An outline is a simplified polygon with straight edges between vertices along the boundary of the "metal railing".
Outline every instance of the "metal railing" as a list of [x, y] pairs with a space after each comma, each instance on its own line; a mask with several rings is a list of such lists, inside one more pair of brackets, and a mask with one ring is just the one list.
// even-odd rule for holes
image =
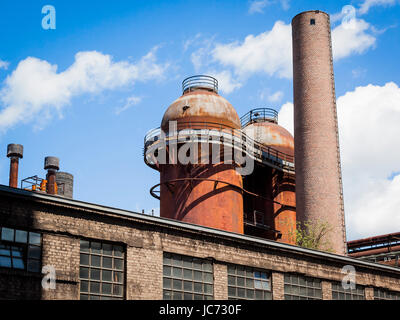
[[[176, 132], [165, 132], [165, 143], [167, 144], [174, 140], [177, 143], [183, 143], [188, 141], [197, 142], [209, 142], [222, 141], [219, 143], [226, 143], [225, 139], [230, 139], [233, 147], [242, 151], [252, 158], [259, 162], [265, 163], [271, 166], [289, 173], [294, 173], [294, 157], [271, 147], [255, 141], [245, 134], [242, 130], [232, 128], [228, 126], [217, 123], [205, 122], [182, 122], [177, 123]], [[144, 138], [144, 160], [147, 165], [154, 168], [156, 164], [147, 156], [149, 152], [156, 148], [161, 141], [161, 129], [157, 128], [149, 131]]]
[[265, 121], [272, 122], [277, 124], [278, 122], [278, 113], [276, 110], [269, 108], [257, 108], [251, 110], [240, 118], [240, 120], [242, 128], [252, 123]]
[[183, 93], [189, 91], [189, 92], [199, 88], [205, 89], [218, 93], [218, 81], [214, 78], [210, 76], [204, 75], [196, 75], [187, 78], [183, 80], [182, 85], [182, 89]]

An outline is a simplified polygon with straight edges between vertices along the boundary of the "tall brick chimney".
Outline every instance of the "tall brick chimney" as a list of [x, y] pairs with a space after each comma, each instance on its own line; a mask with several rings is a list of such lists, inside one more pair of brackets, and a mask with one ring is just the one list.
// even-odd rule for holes
[[10, 158], [10, 167], [9, 182], [9, 186], [15, 188], [19, 187], [18, 186], [18, 177], [19, 163], [19, 159], [23, 159], [23, 146], [19, 144], [9, 144], [7, 147], [7, 157]]
[[345, 255], [346, 251], [346, 240], [339, 145], [335, 90], [332, 55], [330, 19], [328, 14], [320, 11], [308, 11], [296, 15], [292, 21], [293, 59], [294, 113], [295, 164], [296, 172], [296, 191], [297, 217], [299, 222], [318, 223], [325, 223], [331, 229], [323, 240], [328, 242], [335, 253]]
[[48, 156], [50, 157], [45, 157], [44, 168], [44, 169], [49, 171], [46, 176], [47, 184], [47, 193], [50, 194], [57, 194], [56, 175], [56, 173], [59, 169], [59, 158], [55, 157], [52, 157]]

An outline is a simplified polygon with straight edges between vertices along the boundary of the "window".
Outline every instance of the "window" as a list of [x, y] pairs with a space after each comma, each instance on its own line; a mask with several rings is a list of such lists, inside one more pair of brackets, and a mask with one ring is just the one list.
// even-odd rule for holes
[[24, 270], [30, 272], [41, 272], [41, 234], [33, 232], [31, 232], [10, 228], [0, 227], [0, 267]]
[[315, 25], [315, 19], [310, 19], [310, 25]]
[[80, 245], [80, 296], [81, 300], [122, 300], [124, 297], [124, 285], [125, 281], [124, 276], [124, 263], [125, 254], [122, 246], [108, 243], [103, 243], [95, 241], [89, 241], [81, 240]]
[[363, 286], [358, 285], [357, 284], [355, 289], [348, 288], [350, 289], [344, 289], [341, 282], [333, 282], [332, 285], [332, 300], [365, 300], [365, 290]]
[[270, 273], [263, 270], [259, 270], [254, 268], [241, 266], [237, 265], [228, 265], [228, 299], [268, 300], [272, 300], [271, 276]]
[[374, 288], [374, 300], [400, 300], [400, 292], [389, 291], [389, 290], [378, 288]]
[[285, 300], [322, 300], [322, 287], [321, 280], [313, 278], [300, 275], [290, 274], [286, 274], [284, 277], [284, 292]]
[[208, 260], [168, 253], [164, 253], [163, 262], [163, 298], [166, 300], [209, 300], [213, 299], [213, 268], [212, 263]]

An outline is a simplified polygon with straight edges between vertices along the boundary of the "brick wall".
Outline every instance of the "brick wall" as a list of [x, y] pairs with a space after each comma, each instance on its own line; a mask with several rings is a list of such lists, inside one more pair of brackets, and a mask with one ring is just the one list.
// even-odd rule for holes
[[[245, 239], [235, 239], [229, 236], [206, 232], [201, 232], [178, 226], [167, 225], [161, 220], [151, 222], [136, 217], [122, 216], [114, 213], [80, 208], [49, 202], [6, 198], [0, 194], [0, 224], [20, 228], [26, 228], [43, 233], [43, 265], [55, 265], [57, 278], [56, 290], [45, 291], [40, 289], [41, 275], [28, 275], [12, 270], [0, 269], [0, 298], [59, 299], [79, 299], [79, 239], [89, 239], [109, 241], [124, 245], [126, 249], [126, 299], [162, 299], [163, 259], [163, 252], [169, 252], [201, 258], [211, 258], [214, 262], [214, 298], [219, 299], [227, 299], [227, 264], [231, 263], [264, 269], [272, 272], [272, 282], [273, 298], [277, 300], [283, 299], [283, 281], [285, 272], [293, 272], [323, 279], [323, 299], [330, 299], [330, 280], [341, 281], [343, 275], [340, 270], [345, 264], [332, 258], [328, 259], [308, 254], [300, 254], [288, 248], [279, 248]], [[356, 266], [357, 276], [357, 283], [371, 287], [375, 286], [387, 288], [391, 290], [399, 290], [400, 272], [387, 272], [366, 267]], [[4, 205], [6, 201], [13, 209], [5, 222]]]

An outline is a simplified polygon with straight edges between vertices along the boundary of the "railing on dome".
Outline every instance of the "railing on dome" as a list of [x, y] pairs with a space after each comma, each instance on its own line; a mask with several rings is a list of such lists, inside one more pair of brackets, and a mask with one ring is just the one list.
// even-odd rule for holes
[[183, 93], [192, 91], [200, 88], [212, 91], [216, 93], [218, 93], [218, 81], [214, 78], [210, 76], [204, 75], [196, 75], [187, 78], [183, 80], [182, 85], [182, 87]]
[[275, 123], [278, 123], [278, 113], [276, 110], [269, 108], [257, 108], [251, 110], [240, 118], [242, 128], [254, 122], [267, 121]]
[[[165, 143], [172, 141], [176, 141], [176, 143], [183, 143], [192, 139], [193, 134], [189, 130], [194, 131], [196, 136], [196, 142], [220, 141], [220, 143], [224, 143], [224, 138], [231, 138], [235, 143], [234, 148], [239, 149], [247, 154], [256, 161], [261, 162], [285, 172], [294, 173], [294, 157], [288, 154], [279, 151], [271, 147], [255, 141], [245, 134], [242, 130], [232, 128], [228, 126], [216, 123], [204, 122], [182, 122], [177, 124], [177, 129], [178, 135], [169, 133], [165, 133]], [[146, 164], [155, 169], [158, 167], [152, 160], [147, 157], [148, 151], [156, 147], [157, 143], [161, 142], [161, 129], [157, 128], [149, 131], [144, 138], [144, 160]]]

